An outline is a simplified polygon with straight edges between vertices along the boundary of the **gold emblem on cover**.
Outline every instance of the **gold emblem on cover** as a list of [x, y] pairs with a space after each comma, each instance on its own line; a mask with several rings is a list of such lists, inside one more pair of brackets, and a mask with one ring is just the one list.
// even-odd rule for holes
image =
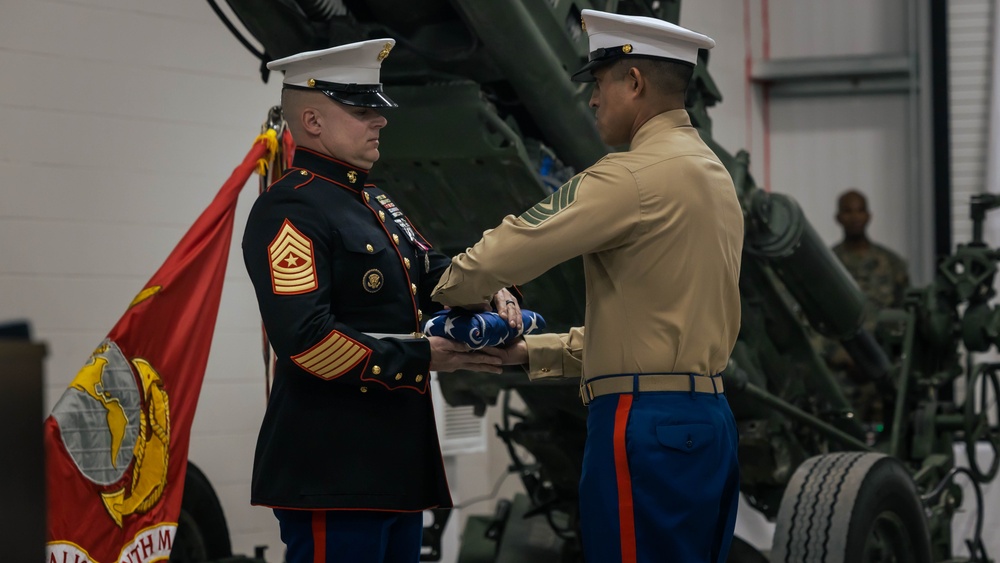
[[363, 286], [366, 291], [370, 293], [374, 293], [380, 290], [383, 286], [384, 279], [382, 273], [376, 269], [371, 269], [366, 272], [363, 279]]
[[631, 44], [626, 44], [622, 46], [622, 51], [627, 54], [631, 52], [632, 52], [633, 48]]
[[385, 43], [381, 51], [378, 53], [377, 58], [378, 61], [381, 62], [388, 56], [393, 47], [393, 43]]

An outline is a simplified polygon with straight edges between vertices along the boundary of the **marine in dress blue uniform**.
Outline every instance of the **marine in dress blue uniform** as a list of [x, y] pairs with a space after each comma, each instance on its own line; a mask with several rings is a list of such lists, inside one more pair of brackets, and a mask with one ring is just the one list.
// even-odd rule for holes
[[[368, 169], [317, 149], [331, 145], [330, 137], [320, 137], [309, 148], [299, 142], [289, 171], [258, 197], [251, 211], [243, 239], [244, 261], [253, 283], [267, 336], [276, 354], [275, 379], [256, 446], [251, 489], [251, 504], [272, 507], [279, 521], [288, 563], [308, 562], [411, 563], [419, 559], [424, 509], [451, 506], [429, 388], [433, 346], [420, 333], [422, 316], [438, 310], [428, 295], [450, 260], [433, 249], [390, 196], [368, 181]], [[310, 95], [309, 103], [342, 113], [315, 113], [321, 118], [343, 114], [346, 121], [323, 126], [358, 125], [350, 120], [380, 120], [363, 132], [373, 136], [386, 121], [373, 109], [395, 105], [380, 89], [379, 66], [394, 45], [392, 39], [379, 39], [300, 54], [268, 64], [269, 69], [285, 71], [284, 95]], [[377, 142], [362, 138], [359, 145], [377, 158]], [[287, 94], [289, 88], [309, 94]]]
[[529, 335], [507, 352], [507, 363], [526, 364], [531, 378], [580, 377], [583, 401], [589, 405], [588, 428], [580, 487], [581, 540], [588, 563], [721, 563], [726, 560], [735, 524], [739, 487], [736, 429], [720, 373], [725, 369], [740, 328], [739, 275], [743, 236], [742, 214], [730, 174], [692, 126], [684, 107], [684, 94], [699, 49], [713, 47], [711, 38], [660, 20], [582, 10], [590, 41], [591, 61], [575, 76], [598, 81], [591, 99], [601, 136], [609, 145], [629, 144], [629, 150], [610, 154], [571, 179], [554, 194], [517, 217], [509, 216], [466, 252], [455, 257], [431, 296], [445, 305], [480, 303], [504, 283], [524, 284], [562, 261], [582, 255], [587, 287], [586, 325], [564, 334]]

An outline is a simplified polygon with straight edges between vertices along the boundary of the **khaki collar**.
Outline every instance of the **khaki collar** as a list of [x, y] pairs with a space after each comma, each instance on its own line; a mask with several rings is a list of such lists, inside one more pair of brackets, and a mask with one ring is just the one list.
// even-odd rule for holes
[[641, 126], [632, 139], [629, 150], [634, 150], [651, 138], [662, 132], [673, 128], [682, 127], [692, 127], [689, 115], [685, 109], [678, 109], [661, 113], [651, 118]]

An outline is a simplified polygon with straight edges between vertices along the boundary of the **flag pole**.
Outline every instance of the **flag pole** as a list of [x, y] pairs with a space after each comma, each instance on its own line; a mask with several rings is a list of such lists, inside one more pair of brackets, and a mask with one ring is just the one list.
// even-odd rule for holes
[[[280, 106], [273, 106], [269, 111], [266, 119], [261, 128], [261, 134], [258, 138], [268, 143], [269, 151], [268, 161], [259, 160], [257, 171], [260, 176], [259, 183], [259, 193], [263, 193], [273, 182], [282, 177], [291, 163], [294, 152], [294, 145], [286, 123], [283, 118]], [[261, 328], [261, 335], [262, 357], [264, 365], [265, 402], [269, 399], [276, 363], [276, 358], [273, 350], [270, 345], [266, 330], [262, 323]]]

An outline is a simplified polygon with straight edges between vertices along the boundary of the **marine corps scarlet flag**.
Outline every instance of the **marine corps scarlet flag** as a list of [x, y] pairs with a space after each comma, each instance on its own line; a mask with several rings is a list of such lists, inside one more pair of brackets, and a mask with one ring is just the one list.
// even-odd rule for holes
[[258, 142], [139, 294], [77, 374], [44, 423], [46, 462], [47, 512], [47, 563], [145, 563], [167, 560], [175, 537], [184, 484], [190, 433], [216, 321], [232, 235], [237, 196], [258, 163], [268, 152], [268, 142]]

